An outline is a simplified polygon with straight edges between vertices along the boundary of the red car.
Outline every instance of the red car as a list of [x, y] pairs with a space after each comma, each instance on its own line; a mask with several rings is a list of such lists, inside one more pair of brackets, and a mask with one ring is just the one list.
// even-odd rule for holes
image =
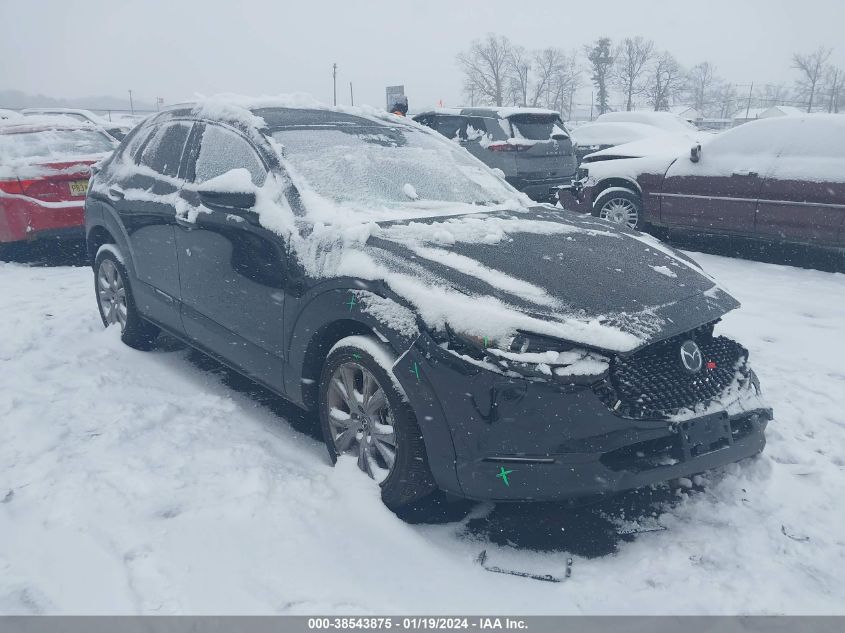
[[730, 235], [770, 242], [789, 243], [845, 252], [845, 115], [812, 114], [764, 119], [744, 124], [716, 136], [702, 145], [693, 146], [690, 155], [658, 155], [587, 163], [579, 172], [574, 201], [568, 193], [561, 193], [561, 202], [565, 207], [591, 212], [595, 216], [642, 230], [652, 228], [699, 234]]
[[106, 157], [115, 148], [115, 141], [97, 128], [65, 119], [40, 119], [13, 119], [0, 125], [0, 249], [16, 244], [46, 238], [83, 236], [83, 209], [92, 165]]

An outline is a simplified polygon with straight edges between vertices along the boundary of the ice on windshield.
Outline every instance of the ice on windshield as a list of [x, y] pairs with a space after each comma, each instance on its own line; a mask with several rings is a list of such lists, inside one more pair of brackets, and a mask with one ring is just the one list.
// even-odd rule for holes
[[363, 127], [315, 130], [290, 129], [275, 132], [272, 137], [284, 147], [284, 157], [298, 176], [320, 195], [344, 206], [371, 208], [375, 206], [400, 207], [422, 202], [446, 202], [472, 204], [495, 204], [516, 198], [520, 195], [465, 151], [425, 132], [412, 129]]
[[94, 130], [75, 129], [71, 130], [47, 130], [6, 134], [0, 134], [0, 157], [11, 160], [26, 158], [46, 158], [68, 156], [83, 156], [104, 153], [114, 150], [114, 146], [111, 140], [103, 134]]

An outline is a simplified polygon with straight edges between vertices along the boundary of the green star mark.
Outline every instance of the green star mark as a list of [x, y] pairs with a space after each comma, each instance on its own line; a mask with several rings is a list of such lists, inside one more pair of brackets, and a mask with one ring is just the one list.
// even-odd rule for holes
[[500, 468], [500, 472], [496, 476], [497, 478], [501, 478], [506, 486], [510, 486], [509, 485], [508, 475], [512, 473], [512, 470], [505, 470], [503, 466]]
[[488, 340], [489, 340], [487, 336], [484, 336], [483, 338], [483, 342], [484, 348], [488, 348], [489, 347]]
[[416, 377], [419, 382], [420, 378], [419, 367], [417, 363], [418, 362], [413, 362], [413, 365], [411, 369], [411, 373], [413, 373]]
[[353, 353], [352, 355], [356, 360], [360, 360], [361, 359], [361, 355], [357, 353]]
[[345, 305], [349, 305], [349, 311], [351, 311], [353, 307], [356, 303], [354, 295], [351, 295], [349, 300]]

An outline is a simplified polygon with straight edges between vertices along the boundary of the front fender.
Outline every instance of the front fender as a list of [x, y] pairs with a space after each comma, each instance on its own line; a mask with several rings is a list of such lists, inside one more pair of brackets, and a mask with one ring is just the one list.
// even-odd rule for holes
[[423, 369], [423, 360], [415, 344], [420, 335], [420, 327], [415, 314], [405, 303], [381, 284], [351, 280], [332, 280], [314, 288], [303, 296], [296, 307], [288, 305], [297, 314], [290, 314], [287, 364], [284, 373], [286, 391], [289, 398], [309, 409], [314, 404], [309, 396], [309, 387], [313, 387], [329, 349], [339, 339], [352, 334], [373, 334], [391, 348], [395, 361], [390, 369], [403, 389], [415, 413], [424, 441], [432, 473], [439, 488], [456, 495], [462, 494], [457, 479], [454, 440], [441, 405]]

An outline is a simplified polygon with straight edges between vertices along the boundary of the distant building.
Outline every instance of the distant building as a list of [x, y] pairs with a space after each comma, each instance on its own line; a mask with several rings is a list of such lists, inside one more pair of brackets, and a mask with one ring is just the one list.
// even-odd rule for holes
[[704, 118], [702, 113], [693, 107], [687, 106], [673, 106], [668, 110], [672, 113], [686, 120], [691, 123], [696, 124]]
[[736, 112], [733, 117], [733, 125], [739, 125], [754, 120], [782, 116], [791, 116], [805, 114], [802, 110], [792, 106], [779, 105], [763, 108], [743, 108]]

